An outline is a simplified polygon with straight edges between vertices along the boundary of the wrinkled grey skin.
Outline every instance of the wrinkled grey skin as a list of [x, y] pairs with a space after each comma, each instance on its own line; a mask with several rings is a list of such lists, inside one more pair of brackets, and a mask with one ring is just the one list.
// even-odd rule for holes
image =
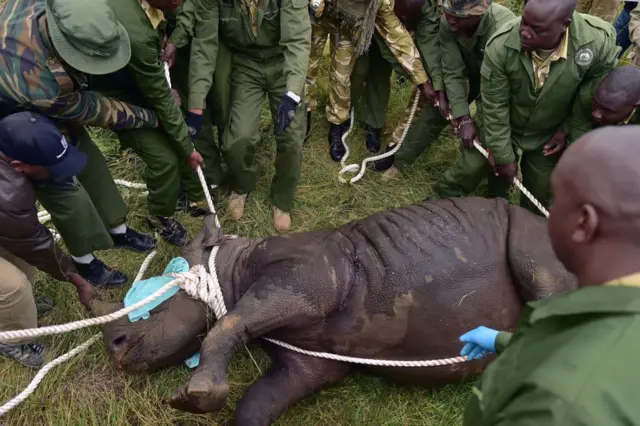
[[[548, 237], [546, 220], [501, 199], [459, 198], [422, 203], [379, 213], [337, 228], [261, 239], [226, 240], [214, 226], [212, 217], [205, 218], [205, 227], [183, 253], [191, 265], [198, 263], [207, 265], [211, 246], [222, 244], [215, 263], [229, 313], [210, 330], [201, 347], [201, 362], [190, 381], [168, 400], [172, 407], [193, 412], [213, 412], [223, 407], [228, 394], [227, 367], [234, 351], [249, 341], [263, 336], [281, 340], [305, 349], [368, 358], [410, 360], [430, 360], [457, 356], [461, 348], [458, 336], [480, 325], [503, 330], [515, 329], [524, 302], [575, 289], [575, 277], [567, 272], [554, 256]], [[131, 324], [126, 321], [104, 326], [105, 341], [117, 365], [132, 371], [153, 370], [176, 364], [195, 351], [208, 325], [203, 305], [186, 297], [175, 298], [160, 306], [150, 319]], [[280, 416], [290, 405], [322, 388], [340, 381], [356, 366], [300, 355], [263, 342], [274, 363], [264, 376], [249, 388], [236, 409], [237, 425], [268, 425]], [[480, 373], [492, 358], [441, 367], [413, 368], [365, 368], [370, 372], [402, 382], [411, 382], [431, 387], [468, 380]]]

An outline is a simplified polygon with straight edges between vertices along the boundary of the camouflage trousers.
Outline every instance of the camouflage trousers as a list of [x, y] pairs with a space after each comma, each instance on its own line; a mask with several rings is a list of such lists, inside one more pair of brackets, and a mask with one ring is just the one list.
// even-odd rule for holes
[[329, 83], [329, 98], [326, 108], [327, 120], [333, 124], [340, 124], [349, 120], [351, 104], [351, 76], [356, 60], [355, 53], [355, 45], [351, 31], [341, 23], [335, 16], [327, 14], [318, 22], [312, 22], [312, 32], [311, 49], [305, 87], [305, 97], [308, 111], [315, 111], [317, 107], [317, 78], [320, 60], [328, 38], [330, 37], [330, 66], [328, 79]]
[[576, 12], [588, 14], [599, 17], [607, 22], [612, 23], [618, 12], [620, 0], [577, 0]]

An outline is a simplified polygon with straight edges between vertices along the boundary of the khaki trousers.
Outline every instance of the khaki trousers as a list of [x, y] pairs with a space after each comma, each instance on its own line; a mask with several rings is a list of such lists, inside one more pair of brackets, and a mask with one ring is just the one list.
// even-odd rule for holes
[[[0, 331], [9, 331], [13, 330], [33, 328], [37, 327], [37, 316], [36, 307], [33, 295], [32, 284], [35, 276], [36, 268], [30, 265], [23, 260], [14, 256], [0, 246]], [[15, 339], [17, 340], [6, 341], [1, 343], [28, 343], [33, 339]]]

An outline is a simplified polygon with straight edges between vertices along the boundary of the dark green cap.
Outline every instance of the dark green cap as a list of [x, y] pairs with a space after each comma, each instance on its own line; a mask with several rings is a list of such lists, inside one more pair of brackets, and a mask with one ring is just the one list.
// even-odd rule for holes
[[484, 14], [488, 9], [492, 3], [492, 0], [443, 0], [443, 8], [446, 13], [463, 18], [473, 16], [479, 16]]
[[97, 75], [112, 73], [124, 67], [129, 61], [131, 54], [130, 40], [125, 28], [118, 22], [113, 11], [105, 0], [46, 0], [46, 14], [49, 33], [54, 46], [63, 61], [67, 63], [73, 68], [85, 73]]

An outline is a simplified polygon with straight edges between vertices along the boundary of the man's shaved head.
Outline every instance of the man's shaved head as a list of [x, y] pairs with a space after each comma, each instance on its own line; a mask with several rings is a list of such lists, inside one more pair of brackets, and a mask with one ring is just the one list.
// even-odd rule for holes
[[634, 66], [631, 65], [615, 68], [600, 82], [595, 93], [593, 98], [592, 113], [593, 120], [600, 125], [612, 125], [617, 124], [625, 120], [633, 111], [640, 102], [640, 69]]
[[530, 51], [538, 49], [551, 49], [556, 47], [560, 44], [564, 32], [571, 22], [573, 14], [576, 8], [576, 0], [529, 0], [524, 10], [521, 22], [520, 31], [522, 46], [525, 51]]
[[[554, 251], [570, 272], [579, 275], [608, 256], [620, 256], [617, 251], [622, 250], [627, 252], [637, 250], [640, 255], [640, 139], [640, 126], [630, 125], [601, 128], [588, 133], [571, 145], [563, 154], [552, 176], [551, 185], [554, 197], [549, 219], [549, 229]], [[609, 255], [602, 251], [607, 248]]]

